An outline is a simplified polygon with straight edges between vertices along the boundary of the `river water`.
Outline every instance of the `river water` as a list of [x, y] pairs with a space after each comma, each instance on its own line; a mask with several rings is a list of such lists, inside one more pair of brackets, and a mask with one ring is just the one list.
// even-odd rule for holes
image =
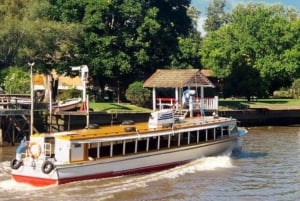
[[14, 157], [16, 147], [6, 147], [0, 148], [0, 201], [7, 201], [21, 200], [32, 201], [58, 201], [62, 200], [91, 201], [113, 200], [134, 201], [148, 200], [153, 201], [159, 200], [164, 201], [234, 201], [238, 200], [247, 201], [293, 201], [300, 200], [300, 126], [280, 127], [271, 126], [273, 127], [251, 127], [244, 139], [243, 151], [239, 154], [232, 156], [224, 156], [204, 158], [192, 162], [188, 164], [164, 171], [141, 175], [120, 177], [71, 183], [59, 186], [55, 186], [39, 188], [17, 183], [11, 180], [10, 175], [9, 161]]

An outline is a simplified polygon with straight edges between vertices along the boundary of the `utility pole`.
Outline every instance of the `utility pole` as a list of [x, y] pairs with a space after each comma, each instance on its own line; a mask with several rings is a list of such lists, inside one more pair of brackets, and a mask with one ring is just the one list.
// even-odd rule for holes
[[30, 120], [30, 137], [33, 133], [34, 117], [34, 91], [33, 74], [33, 67], [35, 64], [33, 61], [32, 63], [28, 63], [28, 64], [30, 67], [30, 87], [31, 103]]

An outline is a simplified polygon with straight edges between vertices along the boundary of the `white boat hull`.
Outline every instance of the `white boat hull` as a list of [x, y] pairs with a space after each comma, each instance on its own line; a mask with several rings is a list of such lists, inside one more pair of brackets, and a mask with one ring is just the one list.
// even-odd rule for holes
[[28, 183], [37, 186], [42, 186], [60, 184], [89, 179], [93, 179], [117, 176], [121, 175], [148, 172], [174, 167], [202, 157], [231, 153], [237, 147], [241, 137], [237, 136], [232, 136], [221, 140], [219, 140], [176, 148], [161, 150], [158, 152], [151, 152], [126, 156], [114, 157], [98, 160], [85, 162], [76, 164], [76, 163], [61, 165], [57, 164], [55, 169], [48, 174], [44, 174], [41, 169], [43, 161], [24, 160], [22, 166], [18, 169], [12, 171], [13, 178], [17, 181]]

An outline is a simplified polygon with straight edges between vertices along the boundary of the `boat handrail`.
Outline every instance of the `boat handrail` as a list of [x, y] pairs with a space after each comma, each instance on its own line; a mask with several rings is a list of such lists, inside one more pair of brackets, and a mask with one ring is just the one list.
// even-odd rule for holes
[[[139, 138], [142, 137], [147, 137], [148, 135], [153, 136], [157, 135], [154, 131], [160, 132], [164, 131], [169, 132], [168, 128], [162, 126], [157, 128], [146, 128], [144, 129], [134, 125], [130, 125], [136, 128], [130, 132], [126, 132], [126, 136], [123, 131], [119, 131], [103, 133], [101, 139], [95, 139], [97, 141], [108, 141], [112, 139], [118, 138], [127, 139], [133, 139], [137, 138], [133, 135], [137, 135], [136, 129], [137, 131], [138, 129]], [[229, 121], [225, 118], [221, 117], [217, 119], [212, 118], [210, 119], [206, 119], [206, 121], [199, 121], [196, 119], [193, 121], [178, 123], [179, 124], [174, 123], [172, 126], [172, 130], [174, 131], [182, 129], [193, 126], [196, 127], [200, 125], [202, 126], [205, 125], [209, 128], [211, 124], [212, 128], [216, 127], [215, 122], [221, 122], [219, 123], [225, 122], [226, 124], [230, 124], [230, 122], [235, 122], [235, 120]], [[77, 141], [76, 137], [77, 139], [78, 137], [78, 141], [91, 141], [90, 137], [91, 138], [94, 138], [95, 134], [96, 133], [90, 133], [82, 134], [84, 133], [79, 134], [73, 131], [74, 132], [65, 132], [64, 135], [54, 135], [57, 136], [63, 136], [70, 137], [72, 141]], [[152, 134], [147, 134], [150, 133]], [[81, 139], [84, 138], [86, 139]]]

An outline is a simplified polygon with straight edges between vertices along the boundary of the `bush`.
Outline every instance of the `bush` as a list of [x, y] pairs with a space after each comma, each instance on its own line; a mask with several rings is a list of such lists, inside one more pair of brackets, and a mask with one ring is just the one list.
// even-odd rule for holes
[[151, 92], [149, 89], [145, 88], [143, 88], [143, 83], [138, 81], [135, 82], [129, 85], [128, 89], [126, 91], [125, 95], [128, 101], [129, 101], [133, 104], [140, 106], [145, 106], [149, 101], [151, 97]]
[[293, 96], [298, 99], [300, 94], [300, 79], [296, 79], [292, 84], [291, 89]]
[[273, 94], [273, 98], [292, 98], [292, 95], [289, 90], [286, 90], [282, 89], [278, 91], [274, 91]]
[[69, 89], [65, 90], [60, 90], [59, 92], [59, 96], [58, 94], [57, 100], [64, 100], [68, 99], [81, 97], [82, 92], [80, 90], [74, 89]]

